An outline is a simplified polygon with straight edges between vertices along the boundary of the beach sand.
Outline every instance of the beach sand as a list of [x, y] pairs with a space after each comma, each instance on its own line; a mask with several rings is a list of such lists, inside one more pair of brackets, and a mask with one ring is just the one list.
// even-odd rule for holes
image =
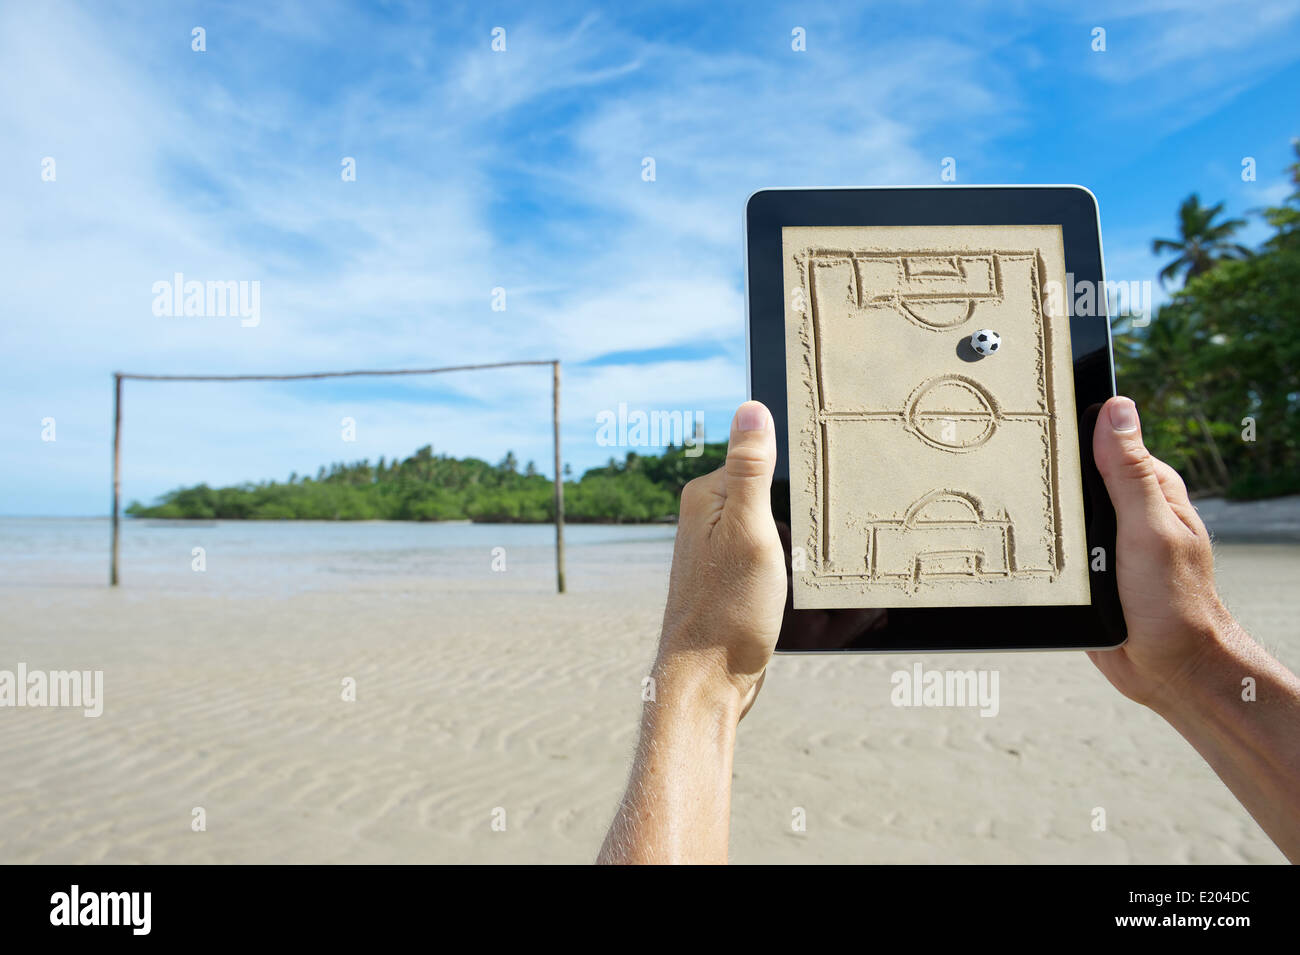
[[[103, 669], [105, 708], [97, 720], [68, 709], [0, 709], [0, 861], [11, 863], [587, 862], [593, 859], [623, 788], [640, 708], [640, 683], [653, 657], [672, 545], [665, 539], [571, 549], [569, 595], [557, 596], [544, 558], [494, 575], [484, 561], [453, 576], [337, 575], [317, 590], [206, 593], [197, 576], [129, 575], [116, 593], [84, 574], [3, 578], [0, 667]], [[779, 657], [738, 736], [731, 845], [734, 862], [1279, 863], [1285, 860], [1192, 749], [1160, 719], [1115, 693], [1081, 652], [958, 656]], [[1293, 668], [1300, 663], [1294, 582], [1300, 578], [1300, 546], [1253, 543], [1218, 545], [1220, 589], [1245, 626]], [[890, 704], [890, 674], [919, 662], [930, 667], [995, 668], [1000, 673], [1001, 712], [990, 719], [969, 708], [898, 708]], [[343, 679], [356, 680], [356, 702], [341, 700]], [[194, 807], [205, 810], [206, 831], [191, 830]], [[1094, 808], [1105, 809], [1106, 831], [1093, 831]], [[791, 828], [797, 809], [806, 816], [806, 832]]]

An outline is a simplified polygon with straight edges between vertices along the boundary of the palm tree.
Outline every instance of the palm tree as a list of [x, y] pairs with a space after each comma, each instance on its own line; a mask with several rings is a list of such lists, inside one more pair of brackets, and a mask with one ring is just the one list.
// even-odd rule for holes
[[1179, 224], [1181, 235], [1179, 239], [1154, 239], [1152, 251], [1157, 254], [1169, 251], [1180, 254], [1159, 273], [1162, 286], [1170, 279], [1185, 271], [1185, 281], [1207, 272], [1221, 260], [1247, 258], [1253, 253], [1246, 247], [1229, 241], [1232, 235], [1247, 223], [1242, 219], [1230, 219], [1216, 224], [1213, 220], [1223, 211], [1224, 202], [1208, 208], [1201, 206], [1198, 195], [1193, 193], [1181, 205], [1179, 211]]

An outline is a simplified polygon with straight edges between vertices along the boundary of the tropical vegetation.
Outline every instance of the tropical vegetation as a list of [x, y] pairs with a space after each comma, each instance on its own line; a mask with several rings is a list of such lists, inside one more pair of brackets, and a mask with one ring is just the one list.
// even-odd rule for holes
[[1245, 222], [1238, 219], [1217, 221], [1223, 203], [1205, 209], [1194, 194], [1183, 204], [1179, 216], [1181, 238], [1155, 240], [1153, 251], [1177, 253], [1161, 274], [1162, 279], [1185, 275], [1185, 283], [1142, 329], [1122, 315], [1114, 321], [1118, 387], [1137, 401], [1150, 450], [1179, 470], [1193, 492], [1225, 494], [1232, 498], [1258, 498], [1300, 492], [1300, 143], [1294, 143], [1297, 158], [1288, 169], [1292, 192], [1280, 205], [1258, 210], [1273, 233], [1256, 251], [1232, 241]]
[[[268, 481], [214, 489], [205, 484], [171, 491], [149, 506], [134, 501], [125, 511], [131, 516], [180, 519], [437, 520], [468, 520], [488, 522], [549, 522], [554, 520], [554, 486], [551, 479], [539, 474], [531, 462], [521, 471], [512, 452], [497, 464], [436, 454], [426, 445], [404, 460], [340, 462], [319, 470], [316, 477], [291, 475], [286, 482]], [[646, 457], [630, 451], [622, 462], [611, 459], [605, 466], [589, 470], [578, 481], [564, 481], [565, 515], [567, 521], [617, 523], [666, 521], [675, 518], [680, 489], [694, 477], [717, 468], [725, 456], [725, 444], [703, 444], [689, 450], [673, 446], [660, 455]]]

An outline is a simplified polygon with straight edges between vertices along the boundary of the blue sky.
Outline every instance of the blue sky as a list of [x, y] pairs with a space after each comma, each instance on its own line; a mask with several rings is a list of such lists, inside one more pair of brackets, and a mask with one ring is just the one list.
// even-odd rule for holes
[[[1291, 137], [1300, 134], [1300, 8], [1293, 2], [1074, 3], [898, 4], [846, 11], [843, 4], [714, 4], [10, 3], [0, 7], [0, 351], [0, 514], [105, 514], [110, 478], [111, 372], [262, 373], [560, 358], [565, 362], [564, 455], [577, 473], [623, 451], [597, 446], [596, 414], [619, 407], [703, 411], [709, 437], [724, 438], [732, 408], [745, 397], [741, 209], [749, 192], [770, 185], [938, 184], [942, 157], [955, 157], [959, 183], [1080, 182], [1099, 195], [1109, 279], [1154, 279], [1150, 238], [1174, 233], [1176, 205], [1192, 190], [1238, 214], [1282, 198]], [[419, 445], [498, 461], [508, 449], [550, 473], [549, 370], [526, 369], [417, 379], [233, 385], [127, 383], [124, 499], [147, 499], [182, 483], [227, 483], [313, 471], [325, 461], [408, 454]], [[179, 272], [190, 279], [261, 282], [261, 321], [154, 315], [152, 285]], [[1258, 181], [1241, 181], [1244, 156], [1257, 159]], [[356, 182], [341, 181], [342, 157], [356, 158]], [[356, 419], [356, 441], [342, 441], [341, 418]], [[191, 50], [192, 28], [205, 28], [206, 52]], [[506, 51], [491, 50], [493, 27], [506, 29]], [[1093, 28], [1106, 29], [1106, 52], [1091, 49]], [[42, 419], [55, 418], [56, 441], [42, 441]], [[806, 31], [806, 52], [791, 50], [793, 28]], [[506, 289], [506, 311], [490, 308], [495, 287]], [[656, 181], [640, 177], [645, 156], [655, 158]], [[55, 159], [56, 180], [41, 181], [44, 158]]]

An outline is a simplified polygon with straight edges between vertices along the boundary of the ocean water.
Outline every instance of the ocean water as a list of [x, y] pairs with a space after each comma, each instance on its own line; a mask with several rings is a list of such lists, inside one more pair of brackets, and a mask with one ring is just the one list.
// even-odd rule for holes
[[[472, 590], [476, 582], [500, 584], [502, 573], [513, 583], [530, 590], [555, 586], [554, 525], [388, 522], [243, 521], [170, 521], [131, 519], [122, 521], [119, 572], [123, 587], [212, 592], [365, 588], [369, 579], [376, 587], [423, 580], [456, 581]], [[108, 583], [111, 531], [108, 518], [0, 518], [0, 589], [19, 586], [70, 586]], [[598, 585], [615, 565], [644, 564], [649, 572], [660, 573], [676, 529], [670, 525], [575, 525], [565, 525], [566, 570], [571, 580]]]

